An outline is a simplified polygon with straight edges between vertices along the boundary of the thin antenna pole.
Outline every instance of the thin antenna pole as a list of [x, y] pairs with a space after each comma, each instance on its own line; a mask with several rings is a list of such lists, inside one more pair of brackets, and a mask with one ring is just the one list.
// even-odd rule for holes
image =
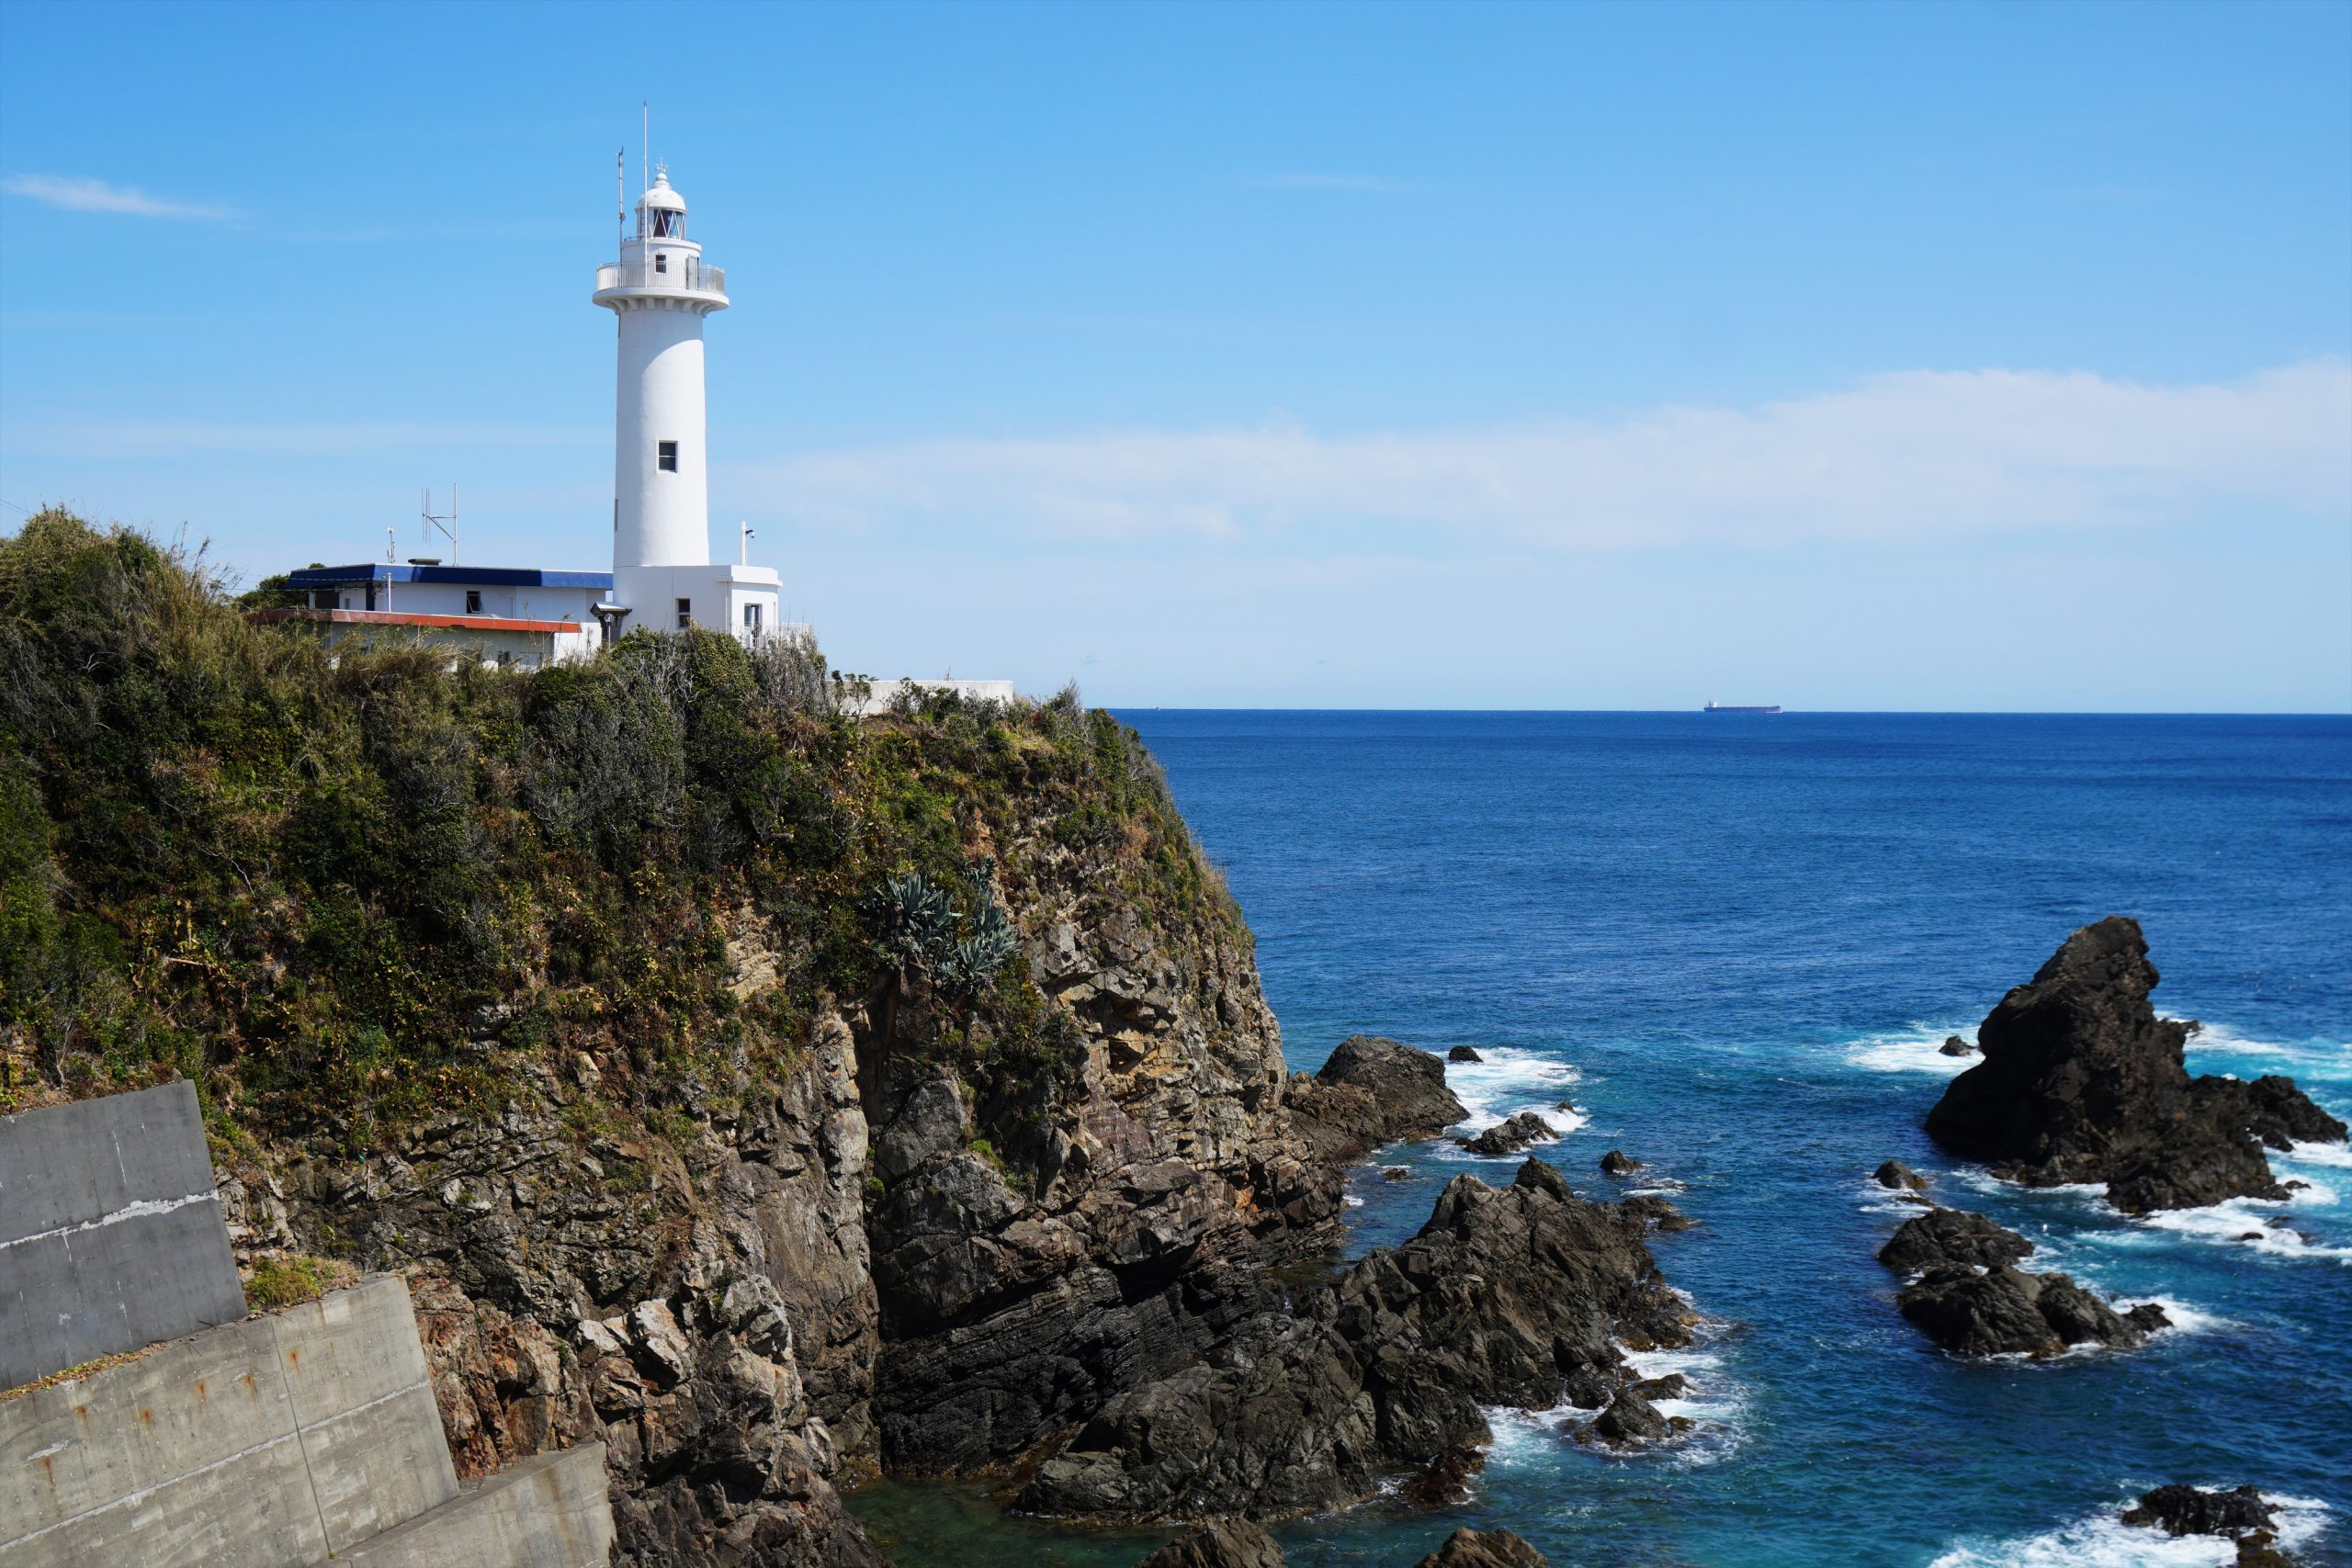
[[627, 212], [625, 164], [625, 148], [616, 151], [616, 231], [619, 237], [619, 243], [625, 245], [627, 242], [626, 226]]
[[640, 170], [642, 188], [650, 188], [650, 105], [641, 99], [641, 152]]

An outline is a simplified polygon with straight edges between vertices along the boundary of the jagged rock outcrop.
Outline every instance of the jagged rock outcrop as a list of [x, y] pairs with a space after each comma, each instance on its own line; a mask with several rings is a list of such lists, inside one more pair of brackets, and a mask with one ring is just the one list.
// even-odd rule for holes
[[1290, 1114], [1318, 1161], [1344, 1164], [1362, 1158], [1373, 1149], [1401, 1139], [1429, 1137], [1463, 1120], [1468, 1112], [1444, 1083], [1444, 1063], [1432, 1054], [1390, 1039], [1358, 1034], [1342, 1042], [1316, 1074], [1296, 1073], [1290, 1080]]
[[2277, 1513], [2258, 1490], [2248, 1484], [2227, 1490], [2206, 1490], [2185, 1484], [2169, 1484], [2142, 1495], [2136, 1506], [2120, 1514], [2123, 1524], [2163, 1529], [2169, 1536], [2206, 1535], [2231, 1539], [2236, 1543], [2236, 1568], [2294, 1568], [2297, 1559], [2279, 1549]]
[[1948, 1037], [1939, 1049], [1939, 1054], [1946, 1056], [1962, 1057], [1975, 1055], [1976, 1047], [1959, 1036], [1955, 1035]]
[[1992, 1162], [1996, 1174], [2033, 1186], [2103, 1181], [2110, 1202], [2128, 1213], [2210, 1204], [2234, 1197], [2285, 1198], [2263, 1148], [2285, 1149], [2297, 1141], [2342, 1141], [2347, 1130], [2281, 1077], [2245, 1082], [2211, 1077], [2190, 1079], [2182, 1060], [2188, 1024], [2157, 1017], [2148, 998], [2158, 979], [2137, 921], [2113, 916], [2073, 933], [2030, 983], [2012, 989], [1978, 1029], [1983, 1060], [1953, 1079], [1927, 1120], [1928, 1132], [1955, 1154]]
[[1114, 1399], [1042, 1466], [1020, 1495], [1021, 1506], [1055, 1515], [1140, 1519], [1241, 1513], [1268, 1518], [1336, 1506], [1374, 1495], [1384, 1474], [1427, 1465], [1488, 1435], [1480, 1405], [1550, 1408], [1577, 1387], [1597, 1404], [1633, 1380], [1619, 1348], [1685, 1343], [1689, 1312], [1658, 1276], [1637, 1215], [1575, 1197], [1555, 1168], [1531, 1159], [1502, 1190], [1464, 1175], [1447, 1185], [1424, 1229], [1409, 1243], [1366, 1256], [1335, 1280], [1241, 1325], [1205, 1359]]
[[1467, 1045], [1455, 1045], [1448, 1051], [1446, 1060], [1450, 1063], [1475, 1064], [1483, 1063], [1483, 1057], [1475, 1048]]
[[1634, 1159], [1615, 1149], [1611, 1149], [1599, 1161], [1599, 1168], [1605, 1174], [1614, 1177], [1629, 1176], [1644, 1168], [1644, 1162]]
[[1938, 1207], [1906, 1221], [1877, 1255], [1887, 1267], [1914, 1276], [1896, 1298], [1902, 1313], [1949, 1351], [1966, 1356], [2009, 1354], [2049, 1356], [2088, 1341], [2117, 1348], [2133, 1348], [2169, 1320], [2153, 1302], [2120, 1314], [2064, 1274], [2027, 1272], [2013, 1265], [2034, 1252], [2032, 1242], [1979, 1214]]
[[881, 1190], [866, 1206], [882, 1329], [874, 1404], [882, 1462], [899, 1474], [973, 1473], [1008, 1467], [1060, 1438], [1125, 1390], [1188, 1365], [1268, 1300], [1267, 1270], [1337, 1242], [1339, 1175], [1311, 1156], [1288, 1109], [1278, 1029], [1261, 996], [1245, 933], [1207, 921], [1172, 934], [1138, 922], [1083, 863], [1058, 861], [1041, 847], [1023, 858], [1035, 880], [1007, 894], [1025, 925], [1044, 931], [1030, 960], [1039, 988], [1075, 1021], [1080, 1052], [1046, 1104], [1023, 1081], [983, 1093], [923, 1048], [941, 1002], [918, 985], [863, 1015], [864, 1087]]
[[1472, 1136], [1457, 1138], [1455, 1143], [1476, 1156], [1497, 1157], [1518, 1153], [1536, 1143], [1553, 1141], [1559, 1136], [1557, 1130], [1537, 1112], [1520, 1112]]
[[1879, 1261], [1906, 1275], [1937, 1265], [1991, 1268], [2030, 1258], [2036, 1248], [2030, 1240], [1980, 1214], [1939, 1207], [1905, 1221], [1878, 1253]]
[[1549, 1560], [1515, 1533], [1506, 1529], [1481, 1531], [1466, 1528], [1459, 1529], [1442, 1544], [1439, 1550], [1422, 1558], [1413, 1568], [1550, 1568]]
[[715, 1542], [742, 1562], [883, 1563], [833, 1491], [848, 1443], [863, 1439], [876, 1323], [859, 1204], [866, 1147], [849, 1035], [837, 1020], [820, 1023], [800, 1070], [738, 1110], [720, 1108], [708, 1134], [679, 1148], [657, 1137], [572, 1135], [563, 1108], [582, 1105], [595, 1069], [582, 1058], [570, 1077], [543, 1074], [544, 1108], [512, 1107], [492, 1122], [456, 1116], [422, 1122], [391, 1153], [363, 1161], [300, 1157], [270, 1173], [250, 1167], [222, 1188], [240, 1254], [265, 1257], [299, 1235], [407, 1273], [451, 1453], [461, 1474], [482, 1474], [548, 1449], [590, 1438], [605, 1443], [618, 1539], [614, 1562], [639, 1567], [707, 1561]]
[[1211, 1520], [1140, 1560], [1135, 1568], [1284, 1568], [1285, 1558], [1278, 1543], [1261, 1528], [1244, 1518]]

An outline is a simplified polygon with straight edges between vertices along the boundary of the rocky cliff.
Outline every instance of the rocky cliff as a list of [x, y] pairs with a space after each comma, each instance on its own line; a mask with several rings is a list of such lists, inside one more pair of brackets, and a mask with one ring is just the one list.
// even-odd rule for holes
[[1051, 1450], [1122, 1392], [1178, 1370], [1263, 1304], [1267, 1271], [1337, 1240], [1338, 1180], [1291, 1124], [1276, 1025], [1259, 991], [1249, 934], [1133, 734], [1074, 698], [1002, 710], [939, 701], [853, 722], [812, 649], [701, 635], [634, 637], [592, 663], [525, 674], [398, 647], [322, 649], [244, 621], [198, 567], [141, 538], [45, 513], [0, 548], [0, 1105], [12, 1108], [185, 1076], [199, 1086], [243, 1262], [401, 1269], [410, 1275], [454, 1454], [469, 1472], [592, 1436], [608, 1444], [623, 1563], [877, 1562], [835, 1488], [865, 1473], [997, 1471]]
[[2110, 1201], [2128, 1213], [2209, 1204], [2234, 1197], [2286, 1198], [2263, 1150], [2290, 1148], [2295, 1141], [2342, 1141], [2347, 1128], [2308, 1100], [2288, 1078], [2190, 1077], [2183, 1062], [2189, 1024], [2157, 1017], [2149, 997], [2159, 980], [2138, 922], [2119, 915], [2075, 931], [2028, 984], [2011, 989], [1978, 1029], [1983, 1061], [1954, 1078], [1926, 1121], [1929, 1134], [1954, 1153], [1992, 1162], [1996, 1174], [2031, 1185], [2105, 1182]]

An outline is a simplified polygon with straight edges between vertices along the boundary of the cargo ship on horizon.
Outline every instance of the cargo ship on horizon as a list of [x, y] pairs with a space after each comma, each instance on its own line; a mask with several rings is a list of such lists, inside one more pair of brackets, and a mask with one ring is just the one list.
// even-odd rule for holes
[[1777, 715], [1782, 711], [1779, 705], [1723, 705], [1711, 700], [1704, 705], [1703, 713], [1755, 714]]

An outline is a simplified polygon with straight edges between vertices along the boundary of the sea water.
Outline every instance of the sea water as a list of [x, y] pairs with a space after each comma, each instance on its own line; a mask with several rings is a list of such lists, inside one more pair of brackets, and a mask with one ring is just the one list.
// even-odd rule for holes
[[[2281, 1503], [2290, 1538], [2312, 1563], [2352, 1562], [2352, 1158], [2338, 1147], [2273, 1159], [2296, 1198], [2128, 1220], [2087, 1189], [2024, 1192], [1939, 1153], [1919, 1122], [1962, 1061], [1939, 1055], [2082, 923], [2115, 912], [2141, 919], [2161, 973], [2160, 1010], [2201, 1021], [2192, 1071], [2290, 1075], [2339, 1116], [2352, 1115], [2352, 721], [2345, 718], [1283, 713], [1125, 712], [1165, 764], [1177, 799], [1245, 910], [1292, 1066], [1311, 1069], [1349, 1032], [1481, 1053], [1448, 1075], [1477, 1125], [1533, 1108], [1565, 1134], [1536, 1150], [1589, 1196], [1661, 1190], [1701, 1224], [1652, 1241], [1667, 1276], [1705, 1317], [1699, 1344], [1642, 1363], [1686, 1374], [1694, 1436], [1676, 1448], [1614, 1457], [1577, 1446], [1558, 1430], [1565, 1413], [1491, 1412], [1495, 1439], [1469, 1504], [1434, 1515], [1375, 1504], [1278, 1530], [1293, 1565], [1405, 1567], [1460, 1524], [1510, 1527], [1566, 1565], [2220, 1565], [2229, 1545], [2124, 1529], [2113, 1516], [2136, 1492], [2166, 1482], [2257, 1486]], [[1899, 1315], [1876, 1249], [1908, 1211], [1867, 1179], [1889, 1156], [1928, 1173], [1940, 1200], [1987, 1213], [2036, 1242], [2035, 1259], [2125, 1302], [2161, 1300], [2177, 1325], [2137, 1351], [1971, 1364], [1942, 1355]], [[886, 1487], [855, 1501], [904, 1564], [1127, 1564], [1164, 1533], [1102, 1535], [999, 1517], [976, 1490]], [[1350, 1180], [1355, 1251], [1409, 1236], [1453, 1175], [1508, 1180], [1515, 1160], [1480, 1160], [1443, 1142], [1389, 1149]], [[1612, 1146], [1645, 1163], [1622, 1183], [1595, 1168]]]

